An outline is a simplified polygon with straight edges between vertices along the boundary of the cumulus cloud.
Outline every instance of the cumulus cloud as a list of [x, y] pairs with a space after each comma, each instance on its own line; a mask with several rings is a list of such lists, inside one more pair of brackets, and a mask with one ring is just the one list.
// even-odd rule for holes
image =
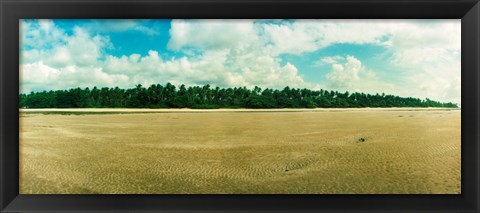
[[87, 66], [94, 65], [98, 62], [98, 60], [102, 55], [103, 50], [111, 44], [108, 38], [100, 36], [93, 36], [89, 35], [87, 31], [83, 30], [82, 28], [76, 27], [72, 36], [68, 36], [65, 40], [66, 44], [62, 45], [55, 46], [52, 51], [50, 57], [47, 57], [46, 63], [52, 66], [57, 67], [61, 67], [71, 65]]
[[[30, 20], [21, 22], [21, 64], [22, 86], [25, 91], [38, 90], [44, 88], [52, 89], [81, 86], [113, 86], [130, 87], [139, 83], [145, 85], [170, 82], [176, 84], [198, 85], [209, 84], [222, 87], [232, 87], [236, 86], [282, 88], [286, 86], [319, 89], [323, 85], [332, 89], [366, 92], [380, 92], [419, 97], [430, 97], [434, 99], [460, 102], [460, 21], [454, 20], [339, 20], [172, 20], [169, 32], [170, 38], [167, 44], [168, 54], [151, 49], [144, 57], [139, 53], [117, 56], [107, 55], [105, 50], [114, 46], [104, 32], [120, 32], [128, 30], [140, 31], [153, 36], [159, 33], [153, 29], [146, 27], [139, 21], [127, 20], [120, 22], [111, 21], [108, 25], [98, 23], [74, 28], [72, 32], [67, 33], [50, 20]], [[351, 53], [345, 52], [311, 61], [311, 67], [318, 69], [331, 68], [325, 76], [326, 82], [310, 82], [303, 77], [304, 70], [299, 70], [297, 62], [281, 58], [285, 55], [300, 55], [317, 51], [336, 44], [365, 44], [379, 46], [392, 53], [384, 58], [391, 67], [380, 70], [372, 70]], [[168, 56], [171, 52], [181, 53], [179, 57]], [[399, 82], [385, 80], [395, 77]], [[391, 77], [385, 74], [390, 72]]]
[[37, 22], [24, 22], [22, 37], [22, 44], [25, 49], [21, 52], [20, 63], [29, 63], [41, 61], [50, 66], [55, 67], [61, 67], [70, 65], [89, 66], [96, 64], [98, 60], [103, 54], [105, 48], [112, 47], [108, 37], [98, 35], [92, 36], [85, 30], [79, 27], [74, 27], [72, 35], [68, 35], [62, 30], [54, 25], [52, 21], [48, 20], [40, 20]]
[[108, 56], [104, 63], [105, 70], [109, 73], [124, 73], [130, 76], [132, 82], [146, 85], [159, 83], [163, 84], [169, 82], [175, 84], [189, 84], [198, 85], [213, 82], [220, 82], [220, 75], [224, 73], [223, 61], [221, 52], [211, 53], [198, 58], [192, 58], [184, 57], [165, 60], [160, 57], [157, 51], [150, 50], [147, 56], [142, 57], [136, 53], [129, 56], [124, 56], [118, 57], [112, 56]]
[[348, 55], [344, 56], [340, 56], [330, 56], [324, 57], [319, 60], [323, 63], [330, 65], [331, 69], [325, 76], [328, 81], [328, 83], [324, 89], [333, 90], [338, 90], [342, 92], [347, 91], [351, 92], [378, 93], [397, 94], [396, 92], [397, 86], [391, 82], [386, 81], [383, 79], [378, 78], [376, 72], [365, 67], [361, 61], [354, 56]]
[[168, 48], [175, 50], [185, 49], [214, 50], [229, 48], [241, 48], [247, 46], [253, 42], [255, 42], [257, 38], [257, 33], [254, 28], [252, 20], [233, 20], [229, 21], [219, 20], [172, 20], [171, 24], [171, 28], [169, 32], [171, 37], [168, 43]]
[[27, 49], [46, 50], [51, 48], [59, 44], [65, 43], [66, 33], [61, 29], [55, 26], [52, 20], [44, 19], [38, 20], [27, 20], [20, 22], [21, 33], [20, 34], [20, 42], [23, 47]]
[[409, 87], [399, 91], [405, 94], [413, 94], [418, 97], [452, 102], [461, 103], [461, 91], [460, 87], [461, 79], [461, 26], [459, 20], [447, 20], [443, 22], [435, 22], [430, 20], [426, 20], [420, 24], [415, 25], [403, 23], [399, 26], [401, 30], [396, 30], [387, 43], [393, 52], [392, 63], [400, 68], [403, 72], [405, 82], [408, 82]]
[[50, 67], [41, 61], [35, 63], [20, 65], [20, 76], [22, 83], [20, 90], [24, 93], [27, 93], [31, 91], [37, 91], [76, 88], [77, 87], [94, 87], [92, 86], [102, 87], [129, 86], [129, 77], [123, 74], [108, 74], [98, 67], [79, 67], [75, 65], [71, 65], [59, 68]]
[[[342, 84], [346, 88], [356, 89], [361, 88], [366, 91], [373, 91], [374, 86], [379, 90], [384, 90], [390, 93], [405, 96], [411, 96], [460, 103], [461, 92], [460, 87], [461, 79], [460, 75], [461, 69], [460, 59], [461, 37], [461, 26], [459, 20], [386, 20], [336, 21], [328, 21], [319, 27], [324, 28], [323, 45], [329, 45], [338, 43], [371, 44], [381, 46], [391, 53], [391, 56], [385, 58], [391, 66], [380, 71], [386, 72], [395, 77], [396, 82], [388, 81], [389, 76], [367, 83], [373, 85], [369, 87], [364, 83], [369, 78], [358, 81], [353, 72], [345, 68], [345, 64], [339, 64], [338, 57], [334, 56], [323, 58], [315, 62], [315, 65], [336, 64], [329, 75], [330, 85], [340, 89]], [[370, 75], [373, 80], [377, 72], [362, 71], [365, 75]], [[355, 88], [351, 87], [351, 83], [345, 82], [355, 82]]]
[[461, 102], [460, 96], [461, 92], [461, 65], [459, 56], [454, 56], [447, 54], [440, 53], [441, 56], [436, 59], [439, 60], [432, 63], [427, 62], [425, 63], [411, 61], [413, 62], [410, 64], [400, 66], [406, 69], [415, 70], [415, 72], [407, 72], [405, 79], [406, 82], [411, 82], [409, 90], [418, 95], [418, 97], [439, 100], [449, 101], [457, 103]]
[[[268, 56], [252, 58], [252, 60], [248, 60], [249, 66], [239, 65], [243, 63], [248, 63], [243, 60], [239, 61], [227, 62], [230, 59], [228, 50], [207, 51], [204, 55], [191, 58], [186, 57], [182, 57], [178, 59], [174, 58], [166, 60], [161, 59], [156, 51], [150, 51], [148, 56], [141, 57], [135, 54], [119, 57], [109, 56], [105, 61], [105, 71], [108, 73], [125, 73], [132, 77], [130, 81], [147, 85], [155, 83], [164, 83], [169, 82], [175, 84], [200, 85], [209, 84], [213, 86], [228, 87], [238, 87], [243, 86], [252, 87], [256, 85], [265, 87], [280, 88], [287, 86], [304, 86], [305, 82], [298, 74], [297, 68], [293, 65], [289, 63], [281, 67], [279, 60]], [[230, 67], [229, 63], [238, 64]], [[238, 71], [235, 67], [241, 67]]]
[[274, 55], [278, 55], [284, 53], [296, 54], [300, 54], [306, 52], [310, 52], [318, 49], [321, 44], [317, 37], [318, 35], [313, 34], [309, 31], [315, 30], [312, 28], [304, 28], [304, 25], [295, 24], [291, 26], [286, 25], [266, 24], [263, 27], [265, 38], [270, 43], [267, 43], [266, 48]]
[[[364, 70], [361, 61], [353, 56], [347, 56], [343, 59], [344, 63], [337, 63], [337, 61], [332, 61], [331, 65], [332, 69], [325, 77], [329, 80], [329, 84], [332, 88], [339, 89], [351, 89], [357, 84], [360, 79], [359, 77], [359, 73]], [[330, 61], [331, 58], [328, 58], [325, 60]]]
[[[176, 50], [195, 48], [206, 52], [219, 49], [230, 49], [226, 59], [230, 66], [242, 71], [244, 78], [248, 83], [269, 86], [274, 86], [271, 80], [288, 84], [302, 86], [313, 86], [306, 83], [298, 73], [289, 77], [283, 72], [281, 79], [274, 76], [280, 76], [282, 66], [278, 56], [284, 54], [298, 55], [319, 50], [335, 44], [367, 44], [381, 46], [390, 51], [392, 55], [388, 60], [402, 72], [394, 74], [403, 82], [413, 82], [403, 86], [397, 85], [398, 89], [405, 88], [401, 91], [394, 91], [408, 96], [425, 97], [424, 89], [409, 89], [418, 87], [414, 78], [425, 80], [433, 85], [446, 83], [440, 81], [443, 77], [433, 82], [436, 78], [430, 78], [432, 69], [442, 72], [448, 73], [450, 81], [459, 76], [460, 69], [458, 63], [450, 63], [459, 60], [460, 44], [460, 26], [458, 20], [442, 20], [441, 22], [433, 20], [297, 20], [286, 22], [282, 22], [242, 20], [230, 25], [225, 22], [220, 23], [209, 20], [203, 20], [187, 21], [182, 20], [172, 23], [170, 47]], [[382, 79], [369, 83], [375, 86], [369, 87], [364, 83], [360, 86], [358, 74], [363, 68], [356, 68], [353, 58], [347, 59], [345, 64], [340, 63], [341, 56], [331, 56], [311, 63], [315, 66], [335, 64], [328, 75], [326, 84], [333, 88], [358, 90], [360, 88], [372, 91]], [[460, 93], [452, 91], [452, 86], [439, 93], [452, 94], [458, 94], [455, 102], [459, 102]], [[364, 75], [372, 80], [376, 73], [371, 70], [365, 70]], [[381, 90], [392, 90], [392, 82], [382, 84]], [[448, 69], [436, 69], [438, 63]], [[296, 68], [295, 63], [286, 61], [291, 65]], [[291, 79], [290, 83], [283, 79]], [[455, 85], [453, 81], [448, 85]], [[367, 82], [364, 78], [362, 82]]]
[[20, 76], [21, 78], [23, 83], [28, 84], [43, 84], [46, 82], [50, 82], [56, 80], [60, 74], [60, 70], [50, 67], [46, 65], [41, 61], [37, 62], [20, 66]]
[[248, 82], [252, 85], [258, 85], [271, 88], [281, 88], [286, 86], [295, 87], [302, 87], [306, 85], [302, 77], [300, 77], [298, 73], [298, 69], [291, 63], [287, 63], [283, 66], [281, 66], [278, 59], [268, 56], [260, 56], [251, 61], [250, 66], [245, 66], [242, 70], [243, 74]]
[[[167, 46], [173, 50], [182, 51], [188, 54], [193, 49], [200, 51], [200, 56], [192, 58], [194, 62], [193, 67], [197, 68], [194, 75], [198, 78], [199, 82], [216, 82], [222, 86], [245, 86], [250, 87], [257, 86], [277, 88], [281, 88], [287, 86], [297, 86], [302, 87], [307, 85], [298, 72], [297, 68], [291, 63], [287, 62], [282, 67], [281, 62], [269, 48], [267, 43], [272, 43], [265, 40], [265, 28], [252, 20], [231, 20], [227, 21], [217, 20], [173, 20], [170, 32], [171, 38]], [[208, 73], [204, 72], [208, 69]]]
[[351, 44], [378, 44], [382, 43], [386, 36], [392, 33], [393, 27], [389, 21], [369, 20], [296, 20], [283, 25], [272, 23], [263, 24], [259, 27], [263, 29], [265, 41], [268, 43], [267, 47], [274, 55], [287, 54], [293, 54], [298, 55], [306, 52], [310, 52], [336, 44], [348, 43]]
[[56, 89], [64, 89], [81, 86], [113, 86], [117, 83], [121, 84], [126, 81], [128, 77], [123, 75], [111, 75], [104, 72], [100, 59], [103, 57], [105, 49], [112, 46], [108, 37], [97, 35], [92, 35], [87, 31], [79, 27], [75, 27], [72, 33], [68, 34], [63, 30], [57, 26], [50, 20], [22, 21], [22, 41], [21, 39], [23, 49], [20, 56], [20, 63], [21, 91], [25, 92]]

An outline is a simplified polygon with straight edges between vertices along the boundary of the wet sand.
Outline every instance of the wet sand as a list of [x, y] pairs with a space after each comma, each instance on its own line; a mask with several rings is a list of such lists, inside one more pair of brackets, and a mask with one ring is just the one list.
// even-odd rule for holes
[[94, 194], [177, 194], [194, 193], [291, 194], [460, 194], [460, 143], [460, 110], [401, 108], [364, 108], [360, 109], [287, 109], [265, 110], [236, 109], [232, 110], [142, 109], [57, 109], [20, 110], [20, 194]]

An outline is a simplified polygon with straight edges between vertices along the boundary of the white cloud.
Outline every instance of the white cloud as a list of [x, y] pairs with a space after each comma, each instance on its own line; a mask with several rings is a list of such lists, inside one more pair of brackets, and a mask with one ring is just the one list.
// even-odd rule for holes
[[190, 59], [186, 57], [182, 57], [178, 59], [174, 58], [167, 60], [162, 59], [156, 51], [151, 50], [147, 56], [142, 57], [137, 54], [133, 54], [129, 56], [124, 56], [118, 57], [112, 56], [108, 56], [104, 64], [105, 70], [109, 73], [124, 73], [132, 77], [131, 78], [132, 84], [139, 84], [147, 85], [159, 83], [163, 84], [169, 82], [176, 84], [200, 84], [200, 82], [214, 82], [218, 80], [218, 74], [223, 74], [223, 68], [221, 54], [207, 55], [202, 58]]
[[79, 67], [72, 65], [73, 66], [68, 66], [61, 69], [58, 83], [60, 88], [83, 87], [91, 87], [95, 86], [100, 87], [104, 87], [127, 86], [129, 83], [129, 77], [123, 74], [109, 74], [104, 72], [101, 68], [95, 67]]
[[156, 30], [151, 28], [144, 25], [148, 20], [121, 19], [123, 20], [109, 19], [111, 20], [94, 20], [90, 23], [87, 24], [83, 27], [87, 30], [93, 32], [99, 32], [106, 33], [113, 32], [136, 31], [144, 33], [151, 36], [154, 36], [160, 34]]
[[229, 48], [244, 48], [257, 40], [256, 32], [254, 28], [252, 20], [231, 20], [227, 21], [219, 20], [172, 20], [171, 25], [170, 34], [171, 38], [168, 43], [168, 48], [174, 50], [188, 49], [211, 50], [215, 50]]
[[330, 56], [322, 57], [322, 58], [318, 60], [313, 63], [314, 66], [322, 66], [337, 63], [339, 63], [340, 60], [344, 59], [344, 57], [337, 55], [335, 56]]
[[281, 61], [273, 56], [265, 45], [265, 39], [262, 35], [263, 29], [252, 20], [230, 20], [227, 22], [220, 20], [173, 20], [170, 32], [171, 38], [168, 44], [169, 49], [181, 51], [190, 55], [192, 49], [200, 51], [200, 55], [190, 59], [194, 72], [190, 75], [196, 77], [196, 82], [201, 83], [216, 82], [222, 86], [244, 86], [251, 87], [256, 86], [279, 88], [290, 85], [301, 86], [305, 85], [303, 79], [299, 76], [297, 68], [291, 63], [287, 63], [281, 67]]
[[331, 65], [331, 71], [324, 76], [328, 79], [328, 84], [322, 89], [333, 90], [337, 90], [341, 92], [349, 91], [350, 92], [359, 92], [375, 94], [377, 93], [396, 94], [396, 90], [398, 87], [392, 83], [379, 78], [378, 77], [376, 72], [365, 67], [361, 61], [354, 56], [348, 55], [346, 56], [341, 56], [325, 57], [319, 60]]
[[51, 56], [47, 58], [45, 62], [50, 65], [56, 67], [61, 67], [70, 65], [87, 66], [95, 65], [98, 61], [98, 60], [102, 55], [102, 51], [107, 47], [111, 46], [109, 39], [98, 35], [94, 36], [89, 35], [88, 32], [81, 28], [77, 27], [74, 30], [74, 34], [65, 38], [65, 45], [59, 45], [54, 47], [52, 51]]
[[267, 45], [273, 55], [288, 54], [301, 54], [307, 52], [312, 52], [329, 46], [333, 44], [345, 43], [356, 44], [380, 44], [385, 36], [391, 33], [392, 25], [389, 21], [369, 20], [297, 20], [292, 23], [283, 25], [273, 24], [262, 24], [261, 27], [263, 30]]
[[86, 30], [79, 27], [74, 27], [72, 35], [69, 35], [59, 28], [50, 20], [40, 20], [37, 22], [22, 22], [24, 33], [22, 33], [22, 40], [23, 46], [28, 49], [21, 52], [21, 57], [20, 59], [22, 64], [42, 61], [47, 65], [58, 68], [71, 65], [86, 66], [90, 66], [96, 64], [101, 56], [102, 57], [104, 49], [112, 46], [108, 37], [100, 36], [101, 35], [91, 36]]
[[42, 90], [65, 89], [74, 87], [99, 86], [116, 86], [116, 84], [123, 85], [128, 81], [128, 76], [121, 74], [109, 74], [104, 72], [99, 59], [105, 55], [103, 51], [111, 45], [108, 37], [97, 35], [93, 36], [87, 31], [79, 27], [74, 27], [72, 35], [67, 34], [50, 20], [41, 20], [37, 21], [25, 21], [21, 22], [23, 31], [22, 36], [22, 46], [27, 49], [21, 52], [21, 63], [20, 67], [21, 87], [21, 91], [26, 92]]
[[60, 74], [60, 71], [54, 68], [50, 67], [46, 65], [41, 61], [40, 62], [36, 62], [31, 64], [20, 65], [20, 77], [22, 81], [22, 83], [29, 84], [42, 84], [56, 80]]
[[440, 21], [426, 20], [421, 21], [412, 22], [404, 21], [394, 22], [395, 25], [391, 27], [390, 31], [392, 32], [389, 41], [386, 43], [396, 48], [405, 49], [403, 48], [435, 47], [439, 47], [447, 49], [460, 49], [461, 33], [460, 35], [461, 29], [460, 20], [444, 20]]
[[332, 63], [332, 71], [327, 74], [326, 77], [329, 81], [331, 87], [339, 89], [339, 88], [346, 89], [352, 89], [359, 80], [359, 74], [364, 68], [362, 65], [361, 61], [353, 56], [347, 56], [345, 59], [346, 62], [342, 64], [338, 63]]
[[284, 53], [296, 54], [300, 54], [306, 52], [310, 52], [319, 49], [320, 43], [316, 35], [309, 32], [313, 28], [303, 28], [302, 30], [303, 25], [294, 24], [293, 26], [284, 25], [268, 24], [264, 24], [263, 28], [265, 35], [265, 39], [268, 39], [266, 48], [270, 50], [273, 55], [278, 55]]
[[[342, 57], [336, 56], [324, 58], [311, 64], [318, 66], [334, 63], [332, 71], [327, 78], [329, 87], [345, 90], [349, 89], [358, 90], [358, 88], [370, 91], [378, 90], [399, 93], [409, 96], [425, 97], [424, 89], [411, 89], [417, 87], [418, 79], [422, 79], [425, 83], [433, 81], [432, 85], [445, 83], [439, 79], [428, 77], [434, 74], [427, 70], [435, 69], [439, 72], [448, 72], [449, 85], [455, 85], [454, 79], [459, 76], [459, 64], [451, 62], [459, 61], [460, 43], [460, 26], [458, 20], [444, 20], [440, 22], [432, 20], [299, 20], [289, 22], [239, 21], [247, 27], [241, 28], [230, 25], [209, 20], [196, 20], [192, 22], [184, 20], [172, 23], [170, 47], [177, 50], [192, 48], [205, 52], [227, 48], [231, 51], [226, 55], [229, 67], [239, 70], [248, 84], [276, 87], [282, 84], [315, 87], [303, 80], [294, 64], [289, 64], [296, 69], [295, 74], [288, 75], [283, 70], [277, 56], [283, 54], [301, 54], [318, 50], [334, 44], [348, 43], [353, 44], [371, 44], [383, 46], [390, 50], [393, 54], [389, 59], [393, 65], [402, 68], [402, 73], [392, 74], [401, 78], [402, 82], [413, 82], [408, 85], [400, 85], [394, 86], [400, 91], [393, 91], [394, 82], [387, 82], [383, 79], [371, 80], [376, 77], [376, 72], [369, 70], [364, 70], [364, 78], [360, 84], [358, 73], [365, 68], [355, 67], [355, 60], [350, 57], [345, 64], [339, 63]], [[457, 103], [461, 94], [451, 87], [437, 88], [439, 94], [457, 94]], [[448, 69], [438, 69], [439, 66], [448, 67]], [[447, 98], [436, 96], [443, 100]], [[379, 85], [382, 80], [386, 83]], [[415, 76], [416, 80], [411, 77], [405, 76]], [[369, 87], [366, 82], [373, 85]]]
[[248, 82], [253, 85], [271, 88], [282, 88], [286, 86], [295, 87], [302, 87], [306, 86], [303, 78], [298, 75], [298, 70], [292, 63], [287, 63], [283, 66], [280, 65], [280, 60], [270, 56], [260, 56], [252, 60], [248, 61], [249, 65], [244, 67], [242, 70], [243, 75]]
[[[364, 42], [382, 46], [393, 54], [389, 57], [385, 58], [390, 65], [389, 75], [370, 83], [371, 87], [367, 86], [363, 77], [361, 81], [356, 81], [352, 72], [348, 72], [342, 64], [333, 69], [330, 75], [330, 85], [340, 89], [342, 84], [346, 88], [352, 88], [350, 81], [355, 83], [355, 88], [361, 88], [366, 91], [372, 91], [380, 81], [386, 84], [378, 86], [378, 90], [384, 90], [396, 95], [408, 96], [460, 103], [461, 92], [460, 87], [461, 80], [460, 75], [461, 66], [460, 62], [461, 30], [460, 20], [384, 20], [374, 21], [366, 20], [347, 22], [339, 21], [339, 24], [325, 22], [324, 26], [324, 43], [360, 43]], [[330, 63], [338, 63], [338, 59], [326, 57], [316, 62], [316, 66]], [[364, 72], [365, 76], [371, 75], [371, 79], [376, 78], [376, 72]], [[385, 80], [395, 78], [396, 82]], [[378, 70], [383, 72], [387, 70]]]
[[77, 67], [75, 64], [60, 68], [50, 67], [41, 61], [35, 63], [20, 65], [20, 77], [22, 82], [20, 90], [24, 93], [27, 93], [31, 91], [38, 91], [49, 90], [66, 89], [80, 87], [91, 87], [95, 86], [100, 87], [113, 87], [118, 86], [127, 87], [125, 86], [132, 87], [129, 84], [129, 77], [123, 74], [110, 74], [103, 72], [101, 68], [95, 67]]
[[58, 28], [54, 25], [53, 21], [46, 19], [41, 19], [37, 21], [20, 21], [20, 27], [22, 32], [20, 35], [20, 42], [22, 46], [28, 49], [32, 49], [43, 50], [52, 48], [52, 47], [65, 42], [66, 34], [62, 29]]
[[[426, 63], [417, 62], [402, 66], [406, 69], [414, 70], [414, 72], [407, 72], [405, 79], [406, 82], [411, 82], [410, 90], [419, 97], [452, 102], [459, 103], [461, 102], [461, 66], [460, 59], [455, 56], [450, 56], [447, 54], [441, 54], [441, 56], [437, 58], [437, 61], [431, 63], [427, 61]], [[413, 69], [412, 66], [416, 66]]]
[[461, 29], [460, 20], [446, 20], [442, 22], [438, 22], [427, 20], [416, 25], [412, 24], [402, 23], [387, 43], [393, 52], [392, 63], [397, 66], [402, 70], [404, 76], [404, 82], [407, 82], [408, 86], [398, 92], [408, 95], [413, 95], [417, 97], [459, 103], [461, 102], [461, 91], [460, 87], [461, 79], [461, 59], [460, 55], [461, 47]]
[[[108, 73], [124, 73], [130, 76], [131, 83], [140, 83], [145, 85], [170, 82], [174, 84], [200, 85], [209, 84], [213, 86], [228, 87], [236, 87], [245, 86], [249, 87], [258, 86], [276, 88], [282, 88], [286, 86], [305, 86], [306, 84], [298, 74], [297, 68], [293, 65], [289, 63], [281, 67], [279, 60], [269, 56], [257, 57], [238, 61], [230, 59], [230, 51], [226, 50], [207, 51], [202, 55], [191, 58], [183, 57], [178, 59], [174, 58], [167, 60], [162, 60], [155, 51], [150, 51], [149, 56], [140, 57], [136, 55], [116, 57], [110, 55], [105, 62], [105, 71]], [[242, 64], [248, 62], [249, 66]], [[237, 67], [242, 69], [236, 70]]]
[[[384, 29], [375, 29], [377, 22], [372, 20], [366, 20], [362, 21], [354, 20], [336, 20], [334, 21], [330, 21], [316, 27], [317, 31], [323, 32], [323, 45], [326, 46], [336, 43], [352, 43], [357, 44], [374, 43], [378, 42], [381, 37], [389, 32]], [[316, 25], [313, 23], [308, 24], [313, 27]]]
[[[432, 20], [292, 20], [288, 21], [256, 20], [172, 20], [168, 48], [187, 56], [176, 58], [162, 58], [157, 50], [152, 50], [145, 56], [135, 53], [118, 57], [105, 54], [105, 49], [112, 46], [109, 37], [91, 33], [92, 31], [103, 32], [120, 32], [134, 29], [154, 36], [157, 32], [146, 27], [139, 22], [128, 20], [116, 23], [112, 20], [107, 29], [100, 29], [100, 24], [77, 27], [70, 36], [49, 20], [22, 22], [22, 46], [21, 65], [24, 87], [31, 90], [47, 85], [52, 88], [80, 85], [114, 86], [131, 87], [138, 83], [145, 85], [170, 82], [175, 84], [200, 85], [209, 83], [216, 86], [227, 87], [236, 86], [282, 88], [286, 86], [295, 87], [320, 88], [320, 83], [332, 89], [366, 92], [379, 92], [392, 93], [406, 96], [427, 97], [437, 100], [460, 101], [460, 22], [456, 20], [442, 20], [441, 22]], [[356, 56], [346, 56], [347, 52], [311, 61], [312, 67], [320, 67], [331, 64], [331, 71], [325, 76], [328, 82], [310, 82], [302, 76], [303, 70], [299, 70], [296, 61], [281, 61], [280, 56], [284, 54], [299, 55], [316, 51], [329, 46], [342, 43], [375, 45], [385, 47], [392, 55], [385, 59], [396, 69], [375, 70], [368, 69]], [[398, 78], [398, 82], [384, 80], [387, 70], [391, 70], [393, 78]]]

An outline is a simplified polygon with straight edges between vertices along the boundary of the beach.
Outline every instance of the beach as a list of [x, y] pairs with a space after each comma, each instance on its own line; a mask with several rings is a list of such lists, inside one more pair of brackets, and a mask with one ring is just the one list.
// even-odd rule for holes
[[461, 111], [457, 109], [429, 108], [394, 108], [318, 109], [197, 109], [20, 109], [20, 194], [27, 194], [461, 194]]

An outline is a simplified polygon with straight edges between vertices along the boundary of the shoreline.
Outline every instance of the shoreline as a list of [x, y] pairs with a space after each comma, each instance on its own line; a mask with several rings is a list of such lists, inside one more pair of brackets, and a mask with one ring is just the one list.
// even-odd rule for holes
[[461, 111], [461, 108], [406, 108], [393, 107], [391, 108], [287, 108], [265, 109], [253, 109], [247, 108], [229, 109], [225, 108], [215, 109], [201, 109], [179, 108], [163, 108], [159, 109], [141, 108], [47, 108], [25, 109], [19, 109], [19, 113], [35, 113], [52, 112], [50, 113], [59, 112], [107, 112], [132, 113], [146, 113], [179, 112], [326, 112], [361, 111]]

